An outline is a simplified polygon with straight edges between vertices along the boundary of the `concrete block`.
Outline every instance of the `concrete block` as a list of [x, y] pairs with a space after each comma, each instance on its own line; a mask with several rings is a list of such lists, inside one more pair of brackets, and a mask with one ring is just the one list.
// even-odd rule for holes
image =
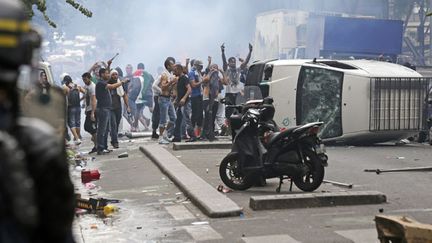
[[250, 198], [250, 207], [254, 210], [283, 209], [301, 208], [322, 207], [352, 205], [377, 204], [384, 203], [386, 202], [386, 197], [383, 193], [375, 191], [351, 191], [347, 192], [314, 193], [289, 194], [264, 196], [254, 196]]

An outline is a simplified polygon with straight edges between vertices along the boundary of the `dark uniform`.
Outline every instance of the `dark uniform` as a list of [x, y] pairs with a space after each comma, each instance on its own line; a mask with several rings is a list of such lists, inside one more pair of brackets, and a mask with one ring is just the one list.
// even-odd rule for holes
[[40, 38], [38, 34], [30, 29], [26, 14], [20, 1], [12, 0], [0, 0], [0, 242], [74, 242], [72, 235], [72, 224], [74, 216], [74, 188], [69, 176], [68, 168], [63, 141], [56, 135], [54, 128], [44, 121], [34, 118], [22, 118], [19, 113], [19, 93], [17, 87], [18, 70], [21, 65], [30, 65], [34, 48], [40, 46]]

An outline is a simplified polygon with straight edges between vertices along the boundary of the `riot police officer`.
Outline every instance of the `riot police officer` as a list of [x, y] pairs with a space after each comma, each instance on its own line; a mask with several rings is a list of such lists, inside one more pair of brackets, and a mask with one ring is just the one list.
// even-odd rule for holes
[[19, 110], [19, 94], [17, 83], [21, 66], [31, 66], [34, 50], [40, 46], [41, 42], [40, 36], [30, 28], [27, 16], [20, 1], [14, 0], [0, 0], [0, 242], [74, 242], [72, 235], [72, 223], [74, 216], [74, 190], [69, 174], [63, 141], [56, 136], [53, 127], [38, 119], [21, 117]]

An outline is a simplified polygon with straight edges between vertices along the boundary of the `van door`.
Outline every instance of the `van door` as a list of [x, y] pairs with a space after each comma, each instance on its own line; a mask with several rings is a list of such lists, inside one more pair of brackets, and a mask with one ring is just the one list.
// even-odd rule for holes
[[342, 91], [344, 74], [342, 72], [316, 67], [303, 66], [301, 69], [297, 88], [296, 103], [296, 107], [297, 125], [318, 121], [323, 121], [324, 125], [321, 127], [320, 136], [323, 138], [332, 138], [340, 136], [343, 134], [342, 123]]

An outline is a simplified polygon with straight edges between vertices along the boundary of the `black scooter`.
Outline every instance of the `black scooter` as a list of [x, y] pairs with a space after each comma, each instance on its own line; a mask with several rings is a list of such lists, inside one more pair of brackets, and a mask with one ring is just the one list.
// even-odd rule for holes
[[316, 122], [290, 128], [279, 133], [277, 126], [273, 120], [274, 108], [272, 104], [273, 100], [266, 98], [267, 99], [248, 102], [241, 106], [232, 106], [231, 108], [238, 109], [239, 113], [231, 115], [229, 119], [233, 134], [233, 142], [232, 151], [221, 161], [219, 172], [221, 178], [225, 185], [235, 190], [246, 190], [253, 186], [261, 178], [280, 178], [279, 185], [276, 191], [280, 192], [283, 180], [290, 179], [291, 181], [290, 191], [292, 191], [292, 182], [301, 190], [310, 192], [316, 190], [321, 184], [324, 178], [324, 168], [327, 164], [328, 157], [325, 153], [324, 146], [318, 136], [319, 129], [323, 122]]

